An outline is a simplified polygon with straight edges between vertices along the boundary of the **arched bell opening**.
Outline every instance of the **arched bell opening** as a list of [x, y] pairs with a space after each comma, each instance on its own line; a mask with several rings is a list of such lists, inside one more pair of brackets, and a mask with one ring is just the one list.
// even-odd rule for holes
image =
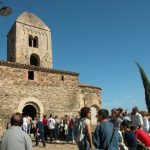
[[31, 54], [30, 59], [30, 65], [32, 65], [39, 66], [40, 64], [40, 57], [36, 54]]

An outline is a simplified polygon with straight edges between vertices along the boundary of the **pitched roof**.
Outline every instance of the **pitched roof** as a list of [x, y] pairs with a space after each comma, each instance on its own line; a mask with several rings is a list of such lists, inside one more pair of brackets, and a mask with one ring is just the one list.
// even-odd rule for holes
[[32, 13], [28, 12], [24, 12], [17, 18], [16, 22], [18, 22], [28, 25], [39, 28], [47, 30], [50, 30], [48, 26], [38, 17]]
[[79, 73], [68, 71], [61, 70], [48, 68], [37, 66], [25, 64], [18, 63], [14, 62], [4, 61], [1, 60], [0, 62], [0, 66], [6, 66], [16, 68], [27, 69], [37, 71], [46, 72], [50, 73], [65, 74], [70, 75], [79, 76]]
[[84, 83], [80, 83], [79, 86], [80, 87], [86, 87], [96, 89], [103, 90], [99, 87], [98, 87], [90, 85]]

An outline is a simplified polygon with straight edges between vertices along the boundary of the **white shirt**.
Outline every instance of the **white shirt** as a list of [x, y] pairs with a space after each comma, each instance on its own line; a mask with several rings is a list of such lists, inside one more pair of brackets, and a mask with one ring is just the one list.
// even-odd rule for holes
[[144, 131], [149, 132], [149, 125], [148, 118], [147, 117], [143, 117], [143, 126], [144, 124], [143, 129]]
[[23, 119], [23, 125], [27, 126], [28, 124], [28, 120], [25, 116]]
[[85, 126], [90, 124], [90, 120], [87, 118], [83, 121], [84, 127], [85, 129]]
[[134, 115], [132, 113], [131, 117], [131, 120], [134, 127], [137, 128], [142, 125], [143, 125], [143, 120], [141, 114], [137, 113]]
[[54, 118], [49, 118], [48, 121], [48, 125], [49, 129], [54, 129], [55, 127], [55, 122]]

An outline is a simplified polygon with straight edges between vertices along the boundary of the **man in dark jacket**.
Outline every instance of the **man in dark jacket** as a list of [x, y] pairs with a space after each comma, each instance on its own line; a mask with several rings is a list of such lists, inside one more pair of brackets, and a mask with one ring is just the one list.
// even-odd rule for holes
[[42, 120], [41, 122], [37, 116], [36, 132], [36, 146], [40, 145], [39, 144], [40, 138], [43, 144], [43, 147], [47, 146], [46, 145], [44, 138], [44, 126], [42, 122]]

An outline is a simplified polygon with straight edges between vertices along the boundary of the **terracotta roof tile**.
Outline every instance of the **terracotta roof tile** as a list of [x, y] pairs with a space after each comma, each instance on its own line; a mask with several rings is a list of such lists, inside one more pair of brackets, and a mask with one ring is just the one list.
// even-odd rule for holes
[[62, 74], [66, 74], [70, 75], [79, 76], [79, 73], [68, 71], [61, 70], [48, 68], [37, 66], [25, 64], [18, 63], [16, 62], [5, 61], [1, 60], [0, 62], [0, 66], [6, 66], [10, 67], [19, 68], [33, 70], [38, 71], [51, 73], [55, 73], [60, 74], [61, 73]]

